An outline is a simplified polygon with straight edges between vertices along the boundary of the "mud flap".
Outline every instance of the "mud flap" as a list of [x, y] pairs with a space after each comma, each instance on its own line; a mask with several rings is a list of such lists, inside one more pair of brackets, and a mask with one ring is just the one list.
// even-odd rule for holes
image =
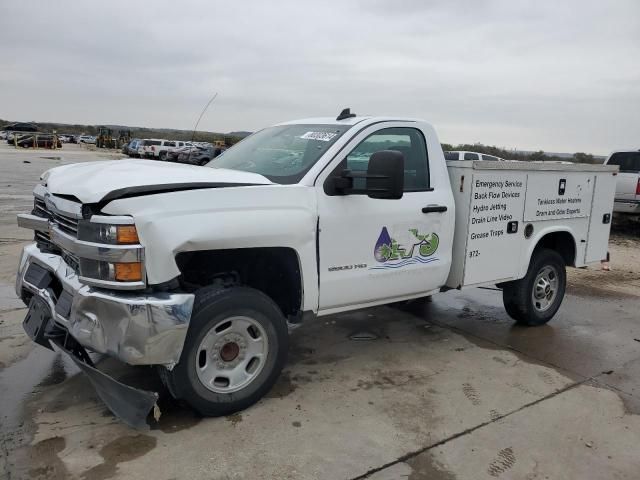
[[147, 416], [158, 400], [158, 393], [134, 388], [118, 381], [90, 365], [77, 355], [63, 346], [61, 342], [52, 340], [59, 348], [70, 356], [78, 367], [88, 376], [98, 395], [108, 408], [120, 419], [130, 427], [140, 430], [146, 430], [150, 428], [146, 421]]

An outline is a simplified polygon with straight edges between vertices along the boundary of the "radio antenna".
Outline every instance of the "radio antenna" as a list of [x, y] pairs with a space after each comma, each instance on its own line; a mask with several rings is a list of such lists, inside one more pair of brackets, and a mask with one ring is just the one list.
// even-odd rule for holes
[[190, 160], [190, 156], [193, 148], [193, 143], [197, 129], [198, 126], [201, 119], [208, 108], [213, 102], [216, 98], [218, 94], [218, 92], [216, 92], [211, 98], [205, 106], [202, 111], [195, 124], [191, 139], [192, 146], [189, 149], [189, 154], [187, 160], [188, 164]]

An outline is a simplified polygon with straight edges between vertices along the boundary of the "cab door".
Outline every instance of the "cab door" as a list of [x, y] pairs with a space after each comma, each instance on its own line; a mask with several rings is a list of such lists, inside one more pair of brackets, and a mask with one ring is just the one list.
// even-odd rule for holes
[[[316, 182], [319, 220], [319, 311], [329, 313], [369, 304], [380, 304], [405, 298], [415, 297], [443, 286], [449, 271], [454, 216], [452, 198], [441, 149], [433, 131], [407, 122], [383, 122], [364, 129], [342, 150]], [[335, 195], [325, 186], [332, 176], [340, 176], [343, 170], [366, 172], [370, 155], [381, 150], [397, 150], [404, 154], [404, 192], [402, 198], [396, 200], [371, 198], [365, 194]], [[431, 176], [429, 161], [430, 153], [439, 163], [439, 176]], [[354, 187], [365, 188], [365, 180], [356, 178]], [[427, 139], [432, 137], [437, 146], [430, 152]]]

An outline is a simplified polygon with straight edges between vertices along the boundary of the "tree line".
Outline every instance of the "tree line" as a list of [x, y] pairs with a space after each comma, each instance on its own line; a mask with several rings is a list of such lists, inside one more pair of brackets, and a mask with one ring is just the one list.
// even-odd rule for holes
[[603, 160], [591, 154], [580, 152], [574, 153], [572, 157], [562, 157], [547, 153], [541, 150], [533, 152], [525, 152], [508, 150], [494, 146], [488, 146], [481, 144], [464, 144], [454, 145], [453, 144], [441, 144], [443, 151], [470, 151], [482, 153], [499, 157], [508, 160], [533, 161], [568, 161], [576, 163], [602, 164]]

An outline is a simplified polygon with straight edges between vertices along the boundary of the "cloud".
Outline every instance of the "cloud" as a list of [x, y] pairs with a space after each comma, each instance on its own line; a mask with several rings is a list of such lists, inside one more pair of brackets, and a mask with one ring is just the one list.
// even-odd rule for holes
[[542, 2], [495, 0], [470, 1], [370, 0], [351, 1], [209, 2], [137, 2], [114, 0], [105, 5], [76, 1], [39, 2], [27, 0], [5, 4], [0, 21], [0, 40], [5, 48], [0, 63], [0, 118], [88, 123], [115, 123], [144, 126], [190, 128], [207, 100], [216, 90], [220, 94], [201, 122], [201, 128], [219, 131], [250, 130], [291, 118], [334, 114], [347, 105], [359, 113], [422, 117], [433, 123], [443, 141], [456, 143], [476, 141], [503, 146], [554, 151], [587, 151], [601, 153], [638, 143], [640, 95], [640, 57], [640, 4], [637, 0]]

